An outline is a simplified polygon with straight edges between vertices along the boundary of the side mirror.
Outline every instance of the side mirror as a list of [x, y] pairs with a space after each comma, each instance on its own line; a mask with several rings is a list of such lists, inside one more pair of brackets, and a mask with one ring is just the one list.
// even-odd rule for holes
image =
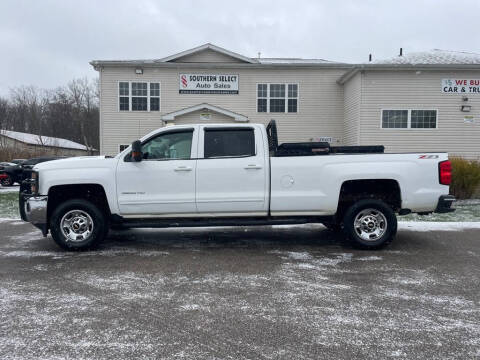
[[133, 142], [131, 147], [132, 149], [131, 153], [131, 157], [134, 162], [138, 162], [142, 161], [143, 156], [141, 148], [141, 141], [139, 140], [137, 140]]

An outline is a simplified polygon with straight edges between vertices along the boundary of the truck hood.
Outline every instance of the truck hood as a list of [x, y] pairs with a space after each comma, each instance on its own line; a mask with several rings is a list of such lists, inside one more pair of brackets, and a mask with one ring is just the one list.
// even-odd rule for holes
[[103, 156], [83, 156], [81, 157], [75, 157], [64, 159], [54, 160], [41, 163], [34, 166], [33, 170], [37, 171], [47, 170], [64, 169], [93, 168], [100, 167], [110, 166], [112, 163], [117, 161], [117, 159]]

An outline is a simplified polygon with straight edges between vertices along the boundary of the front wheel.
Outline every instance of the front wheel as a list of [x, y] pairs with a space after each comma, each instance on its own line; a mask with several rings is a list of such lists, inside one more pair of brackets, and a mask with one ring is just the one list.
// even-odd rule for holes
[[87, 200], [79, 199], [73, 199], [60, 204], [53, 212], [50, 221], [51, 234], [54, 241], [62, 248], [66, 250], [77, 251], [95, 248], [106, 236], [108, 231], [108, 224], [105, 216], [96, 206]]
[[397, 219], [392, 208], [382, 201], [373, 199], [364, 199], [353, 204], [346, 212], [343, 219], [343, 229], [347, 238], [354, 246], [365, 249], [379, 249], [389, 244], [395, 237], [397, 230]]

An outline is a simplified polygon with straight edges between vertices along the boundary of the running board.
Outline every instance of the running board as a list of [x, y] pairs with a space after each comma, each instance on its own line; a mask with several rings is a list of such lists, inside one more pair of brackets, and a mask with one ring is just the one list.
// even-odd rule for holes
[[180, 218], [170, 219], [161, 218], [153, 219], [126, 219], [117, 215], [112, 218], [112, 222], [116, 227], [135, 228], [165, 228], [188, 227], [200, 227], [223, 226], [254, 226], [277, 225], [300, 224], [313, 223], [332, 222], [332, 216], [291, 217], [242, 217], [210, 218], [193, 218], [178, 219]]

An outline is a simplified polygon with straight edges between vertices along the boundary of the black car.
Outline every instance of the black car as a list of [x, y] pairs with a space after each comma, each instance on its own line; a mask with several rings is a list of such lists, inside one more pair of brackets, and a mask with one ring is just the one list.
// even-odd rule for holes
[[15, 163], [9, 162], [0, 162], [0, 170], [2, 170], [7, 167], [16, 165]]
[[3, 167], [0, 171], [0, 175], [4, 175], [0, 177], [0, 185], [5, 186], [10, 186], [14, 185], [15, 182], [19, 183], [23, 180], [22, 176], [23, 170], [21, 166], [22, 165], [14, 164], [12, 165]]
[[43, 162], [66, 158], [65, 157], [51, 156], [49, 157], [41, 157], [25, 160], [19, 164], [15, 164], [10, 166], [7, 166], [0, 170], [0, 174], [3, 174], [7, 176], [0, 177], [0, 184], [3, 186], [11, 186], [18, 182], [20, 185], [23, 180], [29, 177], [31, 170], [35, 165]]

